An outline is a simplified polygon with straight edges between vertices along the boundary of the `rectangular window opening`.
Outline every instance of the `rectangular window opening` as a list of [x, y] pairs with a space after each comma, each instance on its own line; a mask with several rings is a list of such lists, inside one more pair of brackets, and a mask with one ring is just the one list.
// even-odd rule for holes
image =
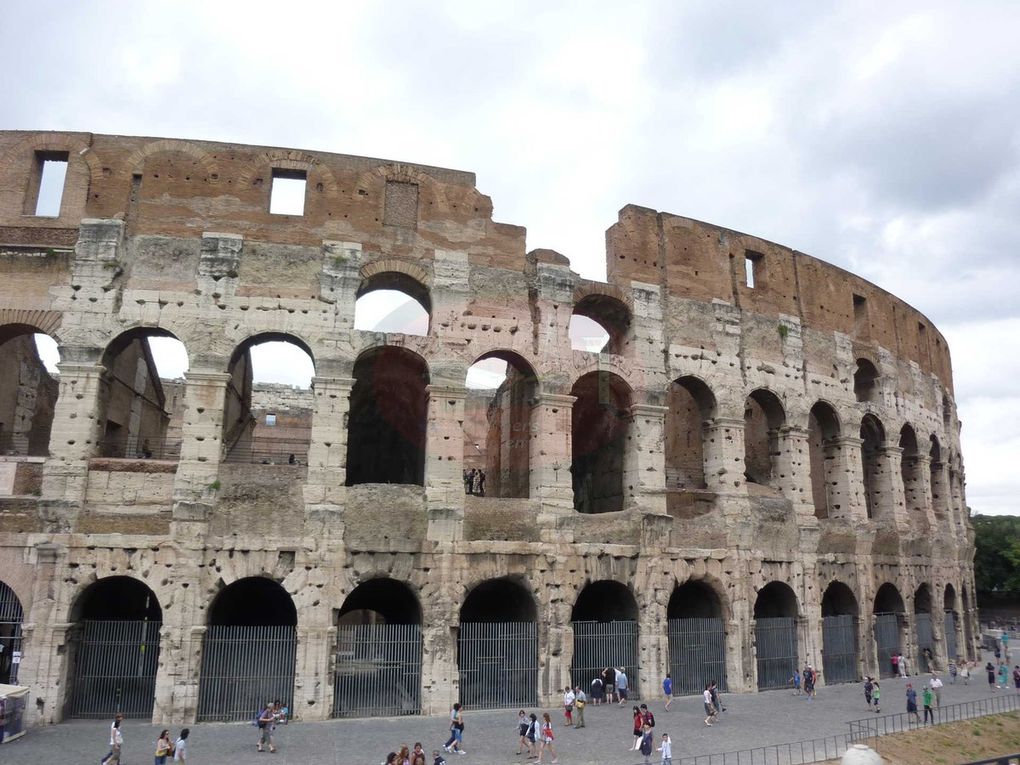
[[30, 206], [31, 213], [40, 217], [59, 217], [66, 178], [68, 163], [68, 152], [36, 151], [35, 160], [36, 171], [33, 185], [35, 197]]
[[760, 253], [750, 251], [746, 251], [744, 264], [745, 266], [745, 285], [749, 288], [753, 289], [762, 283], [763, 271], [762, 272], [764, 256]]
[[267, 413], [265, 416], [265, 426], [275, 426], [277, 421], [277, 415], [274, 413]]
[[863, 296], [856, 294], [852, 294], [853, 302], [854, 324], [855, 333], [859, 335], [866, 334], [868, 329], [868, 314], [867, 299]]
[[272, 177], [270, 195], [270, 214], [303, 216], [304, 212], [306, 184], [306, 171], [274, 168], [272, 172]]

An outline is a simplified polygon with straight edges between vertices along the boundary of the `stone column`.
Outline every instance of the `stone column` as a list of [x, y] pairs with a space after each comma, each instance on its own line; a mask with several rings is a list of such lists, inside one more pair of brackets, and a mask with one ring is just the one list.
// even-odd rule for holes
[[336, 641], [336, 627], [319, 624], [301, 624], [300, 617], [296, 632], [296, 649], [295, 678], [291, 712], [292, 717], [302, 721], [325, 720], [330, 718], [333, 695], [332, 655]]
[[655, 592], [651, 591], [643, 598], [638, 623], [638, 662], [641, 669], [639, 693], [642, 699], [652, 699], [661, 696], [661, 681], [670, 670], [670, 663], [666, 606], [655, 599]]
[[808, 430], [787, 425], [778, 431], [778, 455], [774, 462], [775, 470], [774, 480], [780, 488], [784, 496], [790, 500], [797, 516], [804, 518], [814, 518], [814, 507], [810, 468], [810, 447]]
[[572, 408], [577, 397], [551, 393], [540, 393], [536, 399], [531, 415], [532, 442], [530, 452], [530, 497], [540, 501], [543, 512], [568, 513], [573, 512], [573, 488], [570, 470], [572, 459], [571, 441], [572, 421]]
[[[862, 609], [862, 615], [859, 621], [858, 636], [863, 674], [869, 675], [876, 678], [880, 677], [880, 670], [877, 645], [874, 635], [874, 617], [873, 612], [867, 609]], [[862, 603], [866, 602], [862, 599]]]
[[877, 505], [875, 515], [876, 519], [895, 522], [898, 527], [905, 529], [909, 527], [909, 517], [907, 513], [905, 491], [902, 475], [902, 448], [886, 441], [879, 453], [879, 470], [876, 480]]
[[708, 490], [721, 494], [742, 494], [745, 488], [744, 469], [744, 422], [742, 418], [717, 417], [706, 424], [704, 449], [705, 479]]
[[433, 597], [423, 600], [422, 643], [422, 714], [429, 715], [446, 714], [459, 697], [459, 672], [457, 662], [457, 638], [459, 633], [458, 604], [453, 603], [442, 589], [437, 588]]
[[931, 458], [926, 455], [919, 455], [914, 458], [917, 485], [915, 491], [915, 496], [919, 502], [920, 510], [924, 517], [929, 529], [935, 529], [937, 525], [932, 498], [932, 488], [930, 482], [930, 472]]
[[22, 629], [22, 659], [18, 675], [18, 684], [32, 687], [32, 702], [25, 710], [27, 724], [49, 724], [61, 721], [67, 690], [67, 633], [71, 625], [65, 623], [66, 612], [61, 614], [57, 599], [59, 586], [57, 570], [65, 551], [64, 547], [48, 542], [41, 542], [29, 551], [29, 559], [35, 566], [30, 609], [24, 614]]
[[425, 483], [428, 519], [428, 538], [433, 540], [454, 541], [461, 538], [465, 498], [463, 479], [463, 427], [466, 392], [463, 386], [431, 384], [427, 387], [428, 401], [426, 440]]
[[863, 468], [861, 460], [862, 439], [854, 437], [839, 437], [827, 442], [823, 447], [825, 460], [831, 464], [826, 472], [826, 490], [830, 513], [830, 517], [864, 522], [868, 519], [863, 492]]
[[354, 379], [346, 377], [329, 377], [315, 376], [312, 382], [314, 401], [308, 458], [308, 473], [304, 490], [304, 500], [307, 507], [327, 507], [339, 509], [343, 506], [345, 494], [347, 443], [347, 419]]
[[649, 404], [634, 404], [631, 409], [626, 453], [624, 459], [624, 490], [627, 504], [634, 501], [642, 512], [657, 514], [666, 514], [666, 491], [664, 441], [665, 418], [668, 408]]

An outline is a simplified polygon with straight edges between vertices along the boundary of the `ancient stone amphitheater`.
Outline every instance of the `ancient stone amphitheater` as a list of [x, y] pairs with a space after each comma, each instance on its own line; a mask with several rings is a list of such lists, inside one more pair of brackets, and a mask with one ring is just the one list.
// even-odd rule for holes
[[[734, 692], [783, 686], [795, 666], [814, 665], [828, 684], [888, 672], [895, 652], [922, 666], [975, 653], [973, 556], [949, 353], [940, 332], [918, 310], [851, 273], [772, 242], [675, 215], [627, 205], [607, 233], [607, 283], [583, 279], [554, 250], [526, 250], [524, 228], [498, 223], [471, 173], [352, 156], [208, 142], [45, 132], [3, 132], [0, 143], [0, 679], [32, 687], [27, 715], [35, 722], [123, 712], [156, 721], [247, 720], [265, 697], [280, 697], [298, 718], [443, 713], [457, 699], [470, 708], [550, 704], [571, 681], [585, 686], [607, 665], [626, 668], [632, 690], [649, 697], [668, 671], [683, 694], [715, 678]], [[307, 391], [256, 384], [251, 349], [285, 342], [310, 356], [315, 374]], [[425, 320], [400, 332], [355, 329], [356, 307], [379, 290], [401, 292]], [[184, 379], [160, 379], [157, 344], [178, 339], [188, 354]], [[55, 341], [60, 366], [51, 375], [38, 352], [46, 336]], [[483, 390], [467, 383], [478, 362], [499, 380]], [[468, 469], [485, 472], [485, 486], [465, 484]]]

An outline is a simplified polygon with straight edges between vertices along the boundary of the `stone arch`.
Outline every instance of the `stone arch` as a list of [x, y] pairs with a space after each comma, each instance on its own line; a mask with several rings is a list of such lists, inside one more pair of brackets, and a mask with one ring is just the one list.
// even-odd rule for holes
[[776, 482], [778, 475], [776, 460], [780, 450], [779, 443], [780, 430], [786, 423], [786, 414], [782, 402], [774, 392], [764, 388], [759, 388], [752, 391], [746, 399], [744, 412], [745, 478], [749, 483], [778, 488]]
[[884, 465], [885, 431], [881, 421], [872, 413], [868, 413], [862, 418], [860, 429], [862, 460], [866, 509], [868, 518], [885, 519], [888, 510], [885, 506], [885, 494], [880, 485], [883, 480]]
[[840, 489], [839, 470], [841, 423], [836, 409], [827, 401], [819, 400], [812, 405], [808, 417], [809, 462], [812, 488], [812, 498], [817, 518], [824, 519], [836, 514], [840, 511], [845, 500]]
[[21, 309], [0, 309], [0, 344], [19, 335], [27, 333], [36, 333], [47, 334], [60, 344], [62, 340], [60, 330], [63, 314], [57, 311]]
[[927, 582], [922, 582], [915, 591], [913, 596], [914, 626], [916, 636], [917, 654], [915, 658], [916, 666], [923, 671], [931, 671], [934, 666], [934, 655], [936, 648], [933, 630], [933, 607], [931, 589]]
[[879, 371], [874, 363], [867, 358], [857, 358], [855, 371], [853, 376], [855, 396], [858, 402], [873, 402], [877, 399], [878, 389]]
[[946, 479], [946, 467], [942, 457], [943, 453], [939, 438], [934, 434], [930, 434], [928, 454], [929, 458], [929, 483], [931, 494], [933, 511], [937, 519], [944, 520], [949, 516], [949, 490]]
[[200, 148], [192, 142], [183, 141], [172, 139], [161, 139], [147, 143], [124, 158], [122, 162], [122, 167], [127, 174], [137, 174], [143, 171], [145, 162], [148, 158], [162, 154], [177, 153], [187, 155], [200, 165], [207, 176], [208, 182], [215, 182], [219, 180], [219, 171], [218, 164], [209, 152]]
[[[429, 336], [433, 315], [429, 275], [421, 265], [393, 258], [386, 258], [366, 264], [361, 270], [362, 280], [355, 294], [355, 313], [353, 319], [355, 328], [365, 331], [397, 333], [419, 336]], [[378, 292], [383, 293], [372, 298], [368, 296]]]
[[669, 669], [675, 693], [700, 693], [709, 682], [716, 681], [721, 689], [727, 689], [728, 681], [726, 668], [728, 604], [724, 587], [713, 577], [703, 576], [676, 583], [670, 595], [666, 610], [669, 653]]
[[626, 345], [632, 319], [631, 310], [626, 301], [612, 289], [588, 287], [579, 298], [575, 293], [575, 301], [572, 312], [572, 317], [580, 316], [596, 323], [608, 334], [608, 340], [603, 352], [619, 355], [623, 354]]
[[822, 602], [822, 617], [833, 616], [850, 615], [855, 617], [859, 615], [859, 607], [857, 599], [852, 589], [844, 583], [838, 580], [833, 580], [824, 591]]
[[639, 607], [632, 590], [628, 585], [612, 579], [603, 579], [587, 582], [578, 594], [572, 608], [571, 619], [573, 634], [573, 649], [571, 665], [572, 687], [587, 687], [591, 680], [608, 666], [623, 668], [628, 677], [630, 690], [636, 694], [639, 685], [638, 632]]
[[710, 577], [696, 577], [675, 584], [667, 605], [667, 619], [700, 618], [716, 618], [725, 620], [730, 617], [725, 588], [716, 580]]
[[943, 605], [944, 610], [951, 611], [959, 611], [957, 600], [956, 590], [952, 583], [947, 583], [944, 590]]
[[760, 690], [784, 687], [799, 665], [797, 618], [799, 614], [799, 604], [794, 589], [784, 582], [773, 580], [758, 590], [753, 607], [755, 657], [756, 655], [757, 685]]
[[[0, 455], [28, 458], [48, 456], [53, 417], [59, 391], [59, 382], [51, 375], [39, 346], [37, 335], [45, 336], [47, 347], [56, 344], [56, 339], [41, 327], [53, 325], [46, 320], [48, 312], [14, 311], [1, 311], [0, 317], [15, 320], [8, 323], [0, 323], [0, 400]], [[41, 477], [30, 459], [9, 460], [14, 464], [14, 483], [10, 491], [19, 494], [29, 494], [41, 490]]]
[[579, 593], [573, 605], [571, 617], [572, 621], [611, 621], [638, 620], [638, 605], [633, 592], [627, 585], [614, 580], [603, 579], [587, 582]]
[[671, 494], [671, 503], [679, 506], [672, 509], [678, 510], [687, 505], [682, 497], [675, 493], [707, 490], [706, 445], [709, 425], [716, 415], [717, 405], [713, 390], [700, 378], [693, 375], [684, 375], [671, 382], [666, 394], [665, 441], [666, 485]]
[[787, 618], [799, 616], [800, 610], [799, 601], [792, 587], [784, 582], [773, 580], [757, 590], [754, 606], [754, 618]]
[[273, 169], [305, 171], [310, 190], [314, 188], [328, 199], [337, 199], [341, 192], [333, 170], [312, 154], [298, 150], [270, 149], [258, 153], [246, 162], [237, 178], [238, 188], [247, 188], [261, 176], [270, 176]]
[[827, 683], [831, 684], [856, 681], [859, 676], [858, 641], [858, 624], [859, 608], [857, 599], [850, 587], [839, 580], [832, 580], [824, 592], [821, 606], [822, 620], [822, 648], [823, 670]]
[[[366, 579], [356, 586], [344, 600], [338, 614], [338, 624], [348, 623], [353, 624], [381, 623], [386, 624], [420, 624], [422, 620], [422, 608], [418, 597], [414, 590], [408, 583], [384, 576], [379, 576]], [[367, 613], [375, 616], [368, 617]]]
[[[222, 584], [208, 606], [206, 617], [209, 626], [297, 626], [297, 609], [290, 595], [278, 581], [266, 576], [246, 576], [227, 584]], [[259, 604], [253, 609], [252, 604]]]
[[578, 378], [570, 392], [576, 399], [572, 409], [572, 459], [571, 468], [575, 509], [583, 513], [602, 513], [622, 510], [624, 505], [624, 486], [625, 452], [630, 427], [632, 395], [631, 387], [619, 376], [606, 372], [590, 372]]

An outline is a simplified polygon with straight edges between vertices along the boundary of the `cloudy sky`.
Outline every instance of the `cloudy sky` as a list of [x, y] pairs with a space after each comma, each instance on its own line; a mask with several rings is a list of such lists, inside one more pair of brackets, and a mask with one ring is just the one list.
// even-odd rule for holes
[[71, 2], [7, 0], [0, 7], [0, 71], [5, 72], [0, 128], [61, 129], [257, 143], [383, 157], [475, 171], [480, 189], [493, 198], [497, 220], [528, 226], [528, 246], [560, 250], [585, 277], [604, 278], [604, 232], [624, 204], [634, 203], [697, 218], [781, 242], [861, 274], [920, 308], [947, 335], [953, 353], [970, 503], [975, 512], [1020, 514], [1020, 297], [1020, 43], [1020, 4], [1008, 2], [685, 2], [342, 2]]

